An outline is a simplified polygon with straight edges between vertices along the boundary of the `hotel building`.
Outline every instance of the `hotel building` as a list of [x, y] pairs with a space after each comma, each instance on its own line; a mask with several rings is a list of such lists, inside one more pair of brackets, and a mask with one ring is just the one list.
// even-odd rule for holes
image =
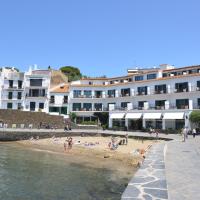
[[145, 69], [140, 69], [128, 70], [128, 75], [126, 76], [111, 78], [88, 78], [72, 82], [70, 86], [69, 97], [69, 106], [70, 112], [75, 112], [80, 120], [86, 118], [92, 118], [95, 112], [109, 112], [109, 127], [112, 128], [117, 127], [126, 128], [129, 130], [135, 130], [152, 127], [162, 129], [166, 129], [170, 128], [175, 129], [179, 129], [185, 126], [190, 127], [189, 116], [192, 110], [199, 109], [200, 107], [200, 65], [178, 68], [165, 64], [158, 67], [159, 68]]

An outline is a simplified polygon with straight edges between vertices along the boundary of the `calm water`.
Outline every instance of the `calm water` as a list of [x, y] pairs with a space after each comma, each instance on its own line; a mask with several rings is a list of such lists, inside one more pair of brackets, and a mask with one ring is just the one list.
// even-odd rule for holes
[[10, 144], [0, 143], [0, 200], [105, 200], [115, 200], [120, 199], [122, 191], [123, 192], [128, 181], [127, 178], [120, 178], [116, 180], [113, 180], [113, 174], [117, 172], [112, 172], [106, 169], [91, 168], [73, 163], [66, 159], [66, 157], [62, 155], [53, 154], [46, 152], [41, 152], [29, 150], [14, 144]]

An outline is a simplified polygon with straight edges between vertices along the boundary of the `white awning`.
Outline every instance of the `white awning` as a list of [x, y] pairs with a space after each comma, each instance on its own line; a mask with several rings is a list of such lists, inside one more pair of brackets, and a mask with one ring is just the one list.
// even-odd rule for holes
[[126, 113], [112, 113], [110, 116], [111, 119], [120, 119], [124, 118], [125, 114]]
[[164, 113], [164, 115], [163, 119], [184, 119], [184, 112], [179, 112], [175, 113]]
[[125, 118], [128, 119], [140, 119], [142, 115], [142, 113], [127, 113]]
[[161, 113], [144, 113], [143, 118], [144, 119], [160, 119], [161, 117]]

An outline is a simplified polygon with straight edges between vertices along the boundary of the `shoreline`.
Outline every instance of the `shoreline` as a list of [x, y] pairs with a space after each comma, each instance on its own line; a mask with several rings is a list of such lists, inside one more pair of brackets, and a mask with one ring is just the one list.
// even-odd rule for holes
[[[74, 143], [72, 149], [65, 153], [63, 144], [67, 137], [57, 138], [53, 138], [34, 140], [26, 140], [14, 142], [20, 145], [34, 151], [38, 151], [60, 155], [66, 157], [70, 162], [90, 167], [101, 168], [105, 168], [111, 170], [118, 171], [121, 175], [123, 177], [131, 178], [136, 171], [137, 171], [138, 167], [143, 160], [143, 155], [139, 154], [135, 155], [132, 153], [136, 149], [143, 149], [141, 150], [148, 149], [149, 145], [153, 145], [156, 141], [151, 140], [147, 140], [141, 141], [133, 139], [129, 139], [128, 145], [121, 145], [115, 150], [111, 150], [107, 147], [111, 137], [101, 137], [97, 136], [87, 137], [89, 136], [82, 137], [78, 136], [74, 136], [73, 139]], [[87, 146], [84, 144], [91, 144], [95, 144], [91, 146]], [[81, 143], [76, 143], [79, 141]]]

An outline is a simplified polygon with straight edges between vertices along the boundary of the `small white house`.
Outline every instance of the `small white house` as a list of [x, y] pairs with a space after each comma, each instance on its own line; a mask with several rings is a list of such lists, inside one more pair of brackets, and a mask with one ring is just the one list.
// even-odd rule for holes
[[49, 114], [56, 115], [61, 115], [66, 117], [68, 114], [68, 103], [69, 89], [69, 85], [67, 83], [63, 83], [51, 88], [50, 92], [49, 107]]

